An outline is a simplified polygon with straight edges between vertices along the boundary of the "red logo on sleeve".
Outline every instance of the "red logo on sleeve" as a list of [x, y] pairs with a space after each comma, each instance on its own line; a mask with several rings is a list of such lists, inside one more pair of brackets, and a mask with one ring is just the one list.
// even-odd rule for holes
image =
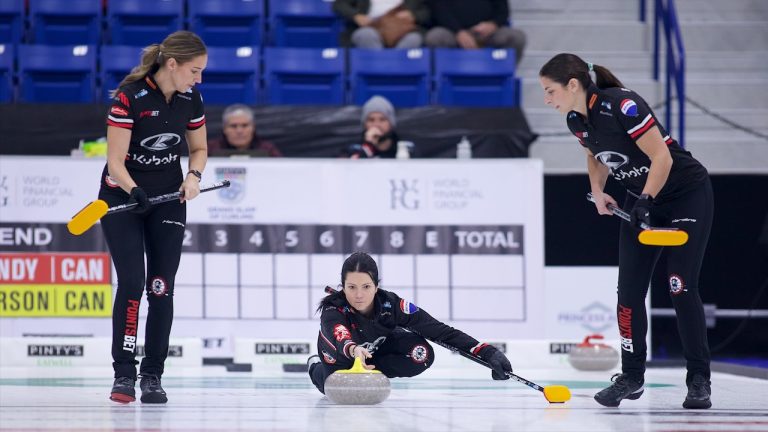
[[334, 331], [333, 329], [335, 339], [339, 342], [352, 338], [349, 331], [345, 326], [341, 324], [338, 324], [334, 326]]
[[124, 109], [120, 107], [116, 106], [113, 106], [110, 111], [111, 114], [113, 114], [121, 116], [127, 116], [128, 114], [128, 112]]

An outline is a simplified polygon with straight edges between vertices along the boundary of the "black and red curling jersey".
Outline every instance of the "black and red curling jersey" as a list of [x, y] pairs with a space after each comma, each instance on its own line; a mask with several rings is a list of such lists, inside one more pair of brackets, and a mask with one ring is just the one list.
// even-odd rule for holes
[[602, 89], [593, 84], [587, 90], [587, 110], [588, 114], [586, 118], [576, 111], [571, 111], [567, 116], [567, 123], [570, 130], [578, 139], [580, 144], [589, 149], [598, 161], [610, 169], [611, 176], [631, 192], [639, 195], [643, 190], [651, 164], [650, 159], [635, 142], [651, 129], [658, 128], [670, 152], [673, 162], [667, 181], [654, 200], [659, 203], [673, 199], [697, 187], [707, 178], [707, 171], [689, 152], [685, 150], [667, 133], [643, 98], [631, 90], [617, 87]]
[[[202, 127], [206, 123], [202, 98], [198, 90], [193, 87], [185, 93], [176, 92], [168, 103], [159, 87], [150, 73], [145, 78], [121, 87], [114, 97], [107, 116], [107, 125], [131, 130], [130, 145], [126, 156], [125, 165], [135, 182], [140, 186], [154, 190], [178, 188], [183, 178], [180, 162], [183, 146], [187, 145], [186, 132]], [[107, 186], [111, 186], [108, 178], [102, 177]]]
[[348, 352], [349, 344], [357, 344], [370, 350], [384, 342], [389, 335], [399, 327], [414, 331], [426, 338], [442, 342], [466, 352], [477, 353], [487, 345], [459, 330], [447, 325], [433, 317], [430, 314], [392, 292], [378, 289], [374, 299], [374, 308], [370, 317], [366, 317], [353, 310], [342, 295], [334, 299], [330, 303], [325, 305], [321, 313], [321, 326], [318, 338], [318, 351], [325, 363], [333, 364], [338, 361], [351, 362]]

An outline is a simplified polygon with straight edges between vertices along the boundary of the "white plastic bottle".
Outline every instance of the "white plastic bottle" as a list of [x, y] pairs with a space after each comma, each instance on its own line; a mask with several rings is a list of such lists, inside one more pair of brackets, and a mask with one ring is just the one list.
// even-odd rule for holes
[[406, 141], [397, 141], [397, 151], [395, 155], [396, 159], [410, 159], [410, 147], [413, 143]]
[[457, 145], [457, 159], [472, 159], [472, 149], [470, 141], [468, 140], [466, 136], [463, 136], [461, 140]]

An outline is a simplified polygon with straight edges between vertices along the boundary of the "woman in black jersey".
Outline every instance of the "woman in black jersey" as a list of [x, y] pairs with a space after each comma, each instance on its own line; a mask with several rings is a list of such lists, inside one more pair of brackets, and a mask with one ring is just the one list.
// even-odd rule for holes
[[[666, 274], [687, 364], [686, 382], [688, 391], [683, 407], [688, 408], [710, 408], [710, 359], [702, 301], [699, 295], [699, 274], [711, 227], [713, 212], [713, 194], [707, 170], [667, 133], [647, 104], [638, 94], [623, 87], [620, 81], [606, 68], [586, 62], [574, 54], [557, 54], [540, 69], [540, 81], [545, 93], [544, 102], [566, 115], [568, 127], [586, 151], [590, 184], [597, 212], [602, 215], [612, 214], [607, 205], [619, 206], [614, 198], [603, 192], [607, 179], [612, 176], [629, 191], [623, 207], [631, 213], [631, 223], [621, 223], [620, 233], [617, 319], [622, 348], [622, 373], [613, 377], [613, 384], [595, 395], [596, 401], [605, 406], [618, 406], [622, 399], [638, 399], [643, 392], [646, 352], [647, 319], [644, 301], [655, 264], [664, 248], [640, 244], [636, 239], [640, 224], [681, 228], [690, 235], [686, 245], [666, 248], [667, 264]], [[595, 82], [589, 73], [594, 72]]]
[[[166, 403], [167, 398], [160, 381], [164, 368], [173, 316], [173, 292], [175, 275], [179, 265], [186, 220], [186, 201], [193, 199], [199, 194], [199, 184], [207, 159], [207, 146], [204, 109], [200, 93], [193, 87], [201, 82], [201, 74], [207, 63], [206, 47], [199, 37], [191, 32], [179, 31], [170, 35], [160, 44], [153, 44], [144, 49], [140, 64], [125, 77], [114, 94], [107, 118], [107, 163], [101, 176], [100, 198], [112, 206], [128, 202], [139, 204], [132, 212], [117, 213], [103, 219], [101, 225], [116, 269], [118, 285], [114, 301], [112, 353], [115, 380], [110, 396], [113, 401], [125, 403], [135, 401], [136, 359], [139, 307], [142, 294], [145, 290], [149, 306], [145, 331], [145, 355], [140, 367], [142, 403]], [[180, 200], [151, 206], [147, 197], [176, 191], [183, 193]], [[189, 165], [185, 176], [180, 163], [182, 145], [187, 145], [189, 150]]]
[[359, 357], [367, 369], [376, 368], [388, 377], [411, 377], [421, 373], [431, 366], [435, 353], [425, 337], [442, 342], [466, 352], [471, 352], [489, 363], [492, 369], [492, 378], [496, 380], [510, 379], [506, 373], [512, 371], [511, 364], [504, 354], [492, 345], [481, 343], [470, 336], [435, 319], [424, 310], [401, 298], [396, 294], [379, 288], [378, 268], [372, 257], [362, 252], [355, 252], [346, 259], [341, 269], [341, 281], [343, 290], [325, 297], [318, 308], [321, 313], [321, 324], [317, 343], [318, 355], [310, 357], [310, 361], [320, 359], [310, 364], [309, 375], [314, 385], [324, 394], [325, 379], [337, 370], [350, 368], [355, 358]]

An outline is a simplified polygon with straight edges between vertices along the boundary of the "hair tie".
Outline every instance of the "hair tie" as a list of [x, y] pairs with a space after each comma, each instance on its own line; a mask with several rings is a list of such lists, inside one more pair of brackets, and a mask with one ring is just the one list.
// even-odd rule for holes
[[594, 69], [594, 67], [593, 63], [589, 62], [587, 62], [588, 69], [591, 73]]

